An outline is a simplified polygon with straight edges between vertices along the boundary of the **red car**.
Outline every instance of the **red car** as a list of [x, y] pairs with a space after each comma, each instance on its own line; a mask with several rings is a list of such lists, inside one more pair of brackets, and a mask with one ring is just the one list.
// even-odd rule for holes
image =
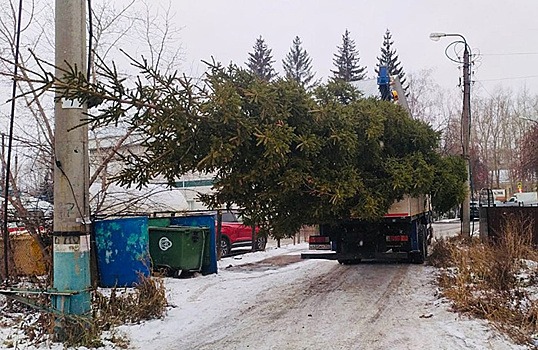
[[[222, 214], [221, 237], [220, 245], [222, 250], [222, 256], [230, 255], [232, 248], [250, 246], [252, 245], [252, 227], [244, 225], [240, 214], [235, 212], [225, 212]], [[257, 250], [264, 250], [266, 245], [267, 239], [265, 236], [261, 235], [257, 237], [256, 246]], [[259, 227], [256, 227], [256, 232], [259, 232]]]

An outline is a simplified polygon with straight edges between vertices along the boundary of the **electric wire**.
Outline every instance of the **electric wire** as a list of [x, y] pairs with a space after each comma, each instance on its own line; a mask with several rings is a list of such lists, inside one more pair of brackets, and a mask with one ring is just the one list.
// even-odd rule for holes
[[511, 77], [500, 78], [490, 79], [481, 79], [480, 81], [484, 82], [493, 81], [512, 80], [527, 79], [534, 78], [538, 78], [538, 75], [531, 75], [529, 76]]
[[8, 255], [9, 245], [8, 216], [8, 206], [10, 178], [11, 156], [13, 137], [14, 122], [17, 82], [19, 55], [20, 46], [21, 28], [23, 0], [19, 0], [19, 5], [17, 21], [16, 38], [14, 64], [14, 75], [12, 89], [11, 107], [9, 128], [8, 143], [6, 166], [6, 173], [4, 191], [3, 235], [4, 251], [4, 283], [7, 284], [9, 277]]
[[512, 53], [489, 53], [481, 54], [484, 56], [508, 56], [527, 55], [538, 55], [538, 52], [516, 52]]

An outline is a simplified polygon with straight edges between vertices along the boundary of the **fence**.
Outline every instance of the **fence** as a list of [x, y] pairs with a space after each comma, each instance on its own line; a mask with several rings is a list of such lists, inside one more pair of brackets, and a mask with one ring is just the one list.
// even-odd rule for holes
[[485, 206], [480, 208], [480, 237], [482, 241], [490, 240], [494, 240], [501, 235], [504, 227], [515, 220], [523, 222], [527, 225], [529, 225], [532, 232], [532, 238], [533, 244], [538, 245], [538, 206]]

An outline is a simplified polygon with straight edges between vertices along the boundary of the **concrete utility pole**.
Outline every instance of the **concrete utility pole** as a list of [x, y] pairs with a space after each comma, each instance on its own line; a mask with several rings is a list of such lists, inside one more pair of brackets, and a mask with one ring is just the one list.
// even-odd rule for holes
[[[59, 99], [61, 94], [57, 93], [55, 107], [55, 155], [54, 190], [53, 279], [53, 285], [57, 292], [73, 292], [71, 296], [57, 295], [53, 301], [53, 306], [60, 311], [70, 314], [82, 315], [90, 312], [90, 265], [89, 213], [88, 193], [89, 181], [88, 146], [88, 126], [80, 126], [87, 108], [76, 101]], [[57, 67], [67, 68], [66, 62], [84, 72], [86, 64], [86, 0], [55, 0], [55, 38], [56, 42], [55, 63]], [[56, 69], [56, 76], [60, 77], [64, 74]]]
[[[448, 46], [458, 43], [464, 43], [463, 70], [463, 102], [461, 130], [462, 144], [462, 156], [466, 164], [467, 176], [465, 183], [466, 193], [462, 206], [461, 219], [462, 217], [462, 228], [461, 233], [464, 238], [470, 238], [470, 200], [472, 192], [471, 181], [471, 176], [470, 155], [469, 151], [470, 145], [470, 116], [471, 112], [470, 105], [471, 70], [470, 69], [471, 64], [470, 59], [470, 50], [468, 45], [464, 36], [460, 34], [436, 33], [430, 33], [430, 39], [437, 41], [442, 37], [459, 37], [463, 41], [456, 41]], [[462, 61], [457, 61], [449, 57], [447, 57], [451, 60], [458, 63]]]
[[470, 87], [471, 83], [470, 78], [470, 57], [467, 43], [463, 37], [465, 46], [464, 50], [463, 83], [464, 87], [463, 92], [462, 129], [463, 157], [466, 164], [467, 172], [467, 177], [465, 185], [467, 191], [464, 199], [462, 211], [462, 237], [469, 238], [471, 234], [470, 229], [470, 198], [472, 194], [471, 179], [470, 154], [469, 152], [470, 142]]

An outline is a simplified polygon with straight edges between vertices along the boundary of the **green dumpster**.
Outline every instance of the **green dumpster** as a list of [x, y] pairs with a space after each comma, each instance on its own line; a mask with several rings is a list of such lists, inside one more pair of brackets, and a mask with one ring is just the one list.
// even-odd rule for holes
[[171, 225], [171, 219], [168, 217], [152, 217], [148, 219], [148, 226], [151, 227], [167, 227]]
[[171, 276], [178, 276], [184, 272], [200, 272], [203, 260], [205, 243], [208, 238], [209, 232], [209, 228], [186, 226], [175, 226], [163, 227], [149, 226], [149, 248], [152, 261], [153, 269], [162, 271]]

